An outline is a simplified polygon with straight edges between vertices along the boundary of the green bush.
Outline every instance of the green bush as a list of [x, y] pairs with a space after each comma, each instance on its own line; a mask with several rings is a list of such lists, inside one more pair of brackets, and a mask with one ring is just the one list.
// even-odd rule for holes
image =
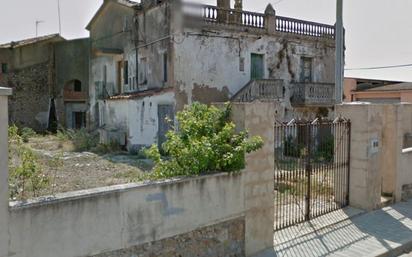
[[203, 104], [195, 103], [191, 106], [186, 108], [177, 114], [178, 130], [172, 130], [167, 133], [167, 141], [163, 144], [162, 149], [167, 158], [162, 158], [158, 147], [154, 145], [146, 151], [147, 156], [153, 160], [155, 164], [152, 175], [155, 178], [167, 178], [181, 176], [201, 175], [219, 172], [237, 172], [245, 167], [245, 153], [249, 153], [257, 150], [263, 146], [263, 140], [259, 137], [249, 138], [247, 131], [236, 133], [235, 127], [234, 123], [230, 121], [231, 107], [229, 104], [222, 110], [212, 106], [210, 107]]
[[[39, 195], [41, 189], [47, 186], [49, 182], [48, 176], [44, 174], [38, 158], [32, 150], [22, 144], [24, 140], [22, 135], [16, 125], [11, 125], [8, 129], [9, 157], [9, 166], [10, 174], [9, 178], [10, 194], [11, 199], [25, 199], [29, 191], [35, 197]], [[25, 136], [29, 134], [26, 129]]]
[[23, 141], [23, 142], [27, 143], [29, 140], [31, 138], [37, 135], [35, 131], [33, 129], [26, 127], [25, 127], [20, 130], [20, 135]]

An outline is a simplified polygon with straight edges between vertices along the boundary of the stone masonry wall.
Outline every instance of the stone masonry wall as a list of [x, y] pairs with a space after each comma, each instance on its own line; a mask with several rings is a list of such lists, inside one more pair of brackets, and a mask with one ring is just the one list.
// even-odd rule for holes
[[47, 129], [50, 100], [49, 91], [49, 62], [35, 65], [26, 68], [14, 71], [4, 76], [3, 79], [4, 84], [13, 89], [13, 94], [9, 100], [9, 119], [10, 121], [24, 127], [30, 127], [38, 131], [42, 131]]
[[241, 257], [245, 256], [244, 250], [245, 240], [245, 227], [244, 218], [239, 218], [211, 226], [200, 228], [191, 232], [173, 237], [129, 248], [96, 255], [91, 257], [127, 257], [131, 256], [148, 257], [156, 256], [173, 257], [191, 257], [195, 256], [200, 257]]

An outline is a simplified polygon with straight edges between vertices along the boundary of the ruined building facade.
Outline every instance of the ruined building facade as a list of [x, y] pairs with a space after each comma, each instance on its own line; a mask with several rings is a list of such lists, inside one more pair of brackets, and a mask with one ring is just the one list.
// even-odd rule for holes
[[264, 13], [247, 12], [242, 9], [242, 1], [236, 0], [234, 9], [230, 8], [230, 0], [218, 0], [216, 6], [193, 4], [170, 0], [162, 1], [146, 0], [139, 4], [125, 0], [106, 0], [89, 25], [92, 44], [90, 94], [90, 114], [91, 126], [100, 131], [102, 142], [117, 140], [132, 150], [155, 143], [161, 144], [165, 139], [164, 133], [173, 125], [166, 121], [165, 117], [174, 118], [175, 112], [196, 101], [206, 103], [232, 101], [276, 101], [278, 120], [285, 120], [295, 117], [329, 116], [332, 111], [334, 100], [335, 30], [333, 26], [278, 16], [272, 6], [268, 5]]
[[12, 88], [14, 92], [9, 101], [9, 113], [10, 123], [23, 127], [29, 127], [41, 132], [48, 130], [54, 130], [58, 127], [79, 128], [86, 126], [87, 101], [88, 97], [89, 61], [89, 39], [81, 39], [68, 41], [57, 34], [53, 34], [0, 45], [0, 85]]

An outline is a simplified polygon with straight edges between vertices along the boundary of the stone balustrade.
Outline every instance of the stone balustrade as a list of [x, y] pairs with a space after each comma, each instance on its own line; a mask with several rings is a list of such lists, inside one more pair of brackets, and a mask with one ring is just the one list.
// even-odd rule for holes
[[252, 102], [255, 100], [261, 100], [265, 101], [272, 100], [279, 100], [284, 98], [284, 91], [283, 80], [269, 79], [261, 79], [259, 80], [252, 80], [244, 87], [234, 96], [232, 97], [232, 101], [239, 102]]
[[263, 13], [244, 11], [233, 9], [218, 8], [217, 6], [192, 3], [183, 3], [183, 12], [186, 18], [193, 20], [202, 21], [209, 24], [224, 25], [228, 25], [244, 27], [260, 30], [265, 30], [269, 33], [274, 33], [278, 32], [294, 34], [313, 37], [333, 39], [335, 38], [335, 26], [286, 17], [276, 16], [275, 12], [271, 7]]
[[297, 106], [333, 106], [335, 102], [335, 85], [332, 83], [301, 83], [292, 83], [292, 90], [291, 101], [292, 105]]

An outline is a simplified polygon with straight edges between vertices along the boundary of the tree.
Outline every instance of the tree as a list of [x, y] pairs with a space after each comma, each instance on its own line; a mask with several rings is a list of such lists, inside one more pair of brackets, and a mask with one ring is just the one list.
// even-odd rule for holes
[[258, 136], [250, 138], [246, 130], [239, 133], [235, 131], [235, 124], [230, 120], [231, 110], [231, 104], [226, 104], [224, 109], [197, 103], [195, 103], [177, 114], [176, 119], [177, 119], [178, 129], [172, 130], [167, 133], [167, 140], [162, 147], [165, 157], [162, 159], [161, 152], [155, 144], [146, 151], [146, 155], [155, 161], [155, 166], [152, 174], [154, 178], [167, 178], [179, 176], [186, 176], [210, 174], [220, 172], [238, 172], [245, 167], [245, 153], [249, 153], [260, 149], [263, 145], [263, 140]]

